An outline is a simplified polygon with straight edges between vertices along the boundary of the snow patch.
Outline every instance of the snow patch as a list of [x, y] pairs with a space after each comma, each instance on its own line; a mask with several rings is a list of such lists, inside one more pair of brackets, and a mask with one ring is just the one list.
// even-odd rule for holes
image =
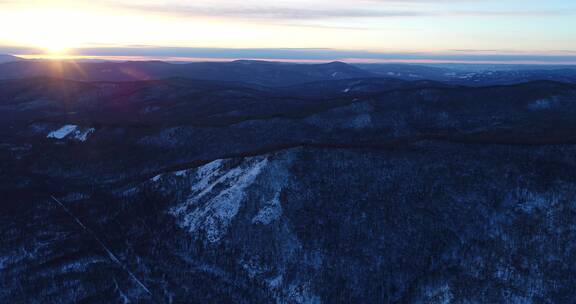
[[247, 259], [241, 259], [240, 264], [244, 270], [245, 270], [249, 277], [253, 279], [265, 273], [270, 270], [267, 266], [261, 264], [256, 257], [253, 257], [246, 260]]
[[222, 166], [223, 160], [215, 160], [198, 168], [198, 169], [197, 173], [199, 177], [203, 177], [208, 175], [219, 169]]
[[541, 100], [537, 100], [527, 106], [531, 110], [537, 111], [535, 110], [544, 110], [551, 109], [553, 106], [554, 101], [547, 99], [539, 99]]
[[222, 161], [208, 164], [197, 169], [196, 173], [198, 180], [191, 188], [192, 194], [182, 203], [170, 209], [169, 213], [178, 218], [180, 227], [186, 229], [191, 233], [195, 235], [202, 230], [209, 242], [218, 242], [227, 231], [231, 222], [238, 212], [240, 207], [246, 196], [245, 190], [252, 184], [268, 162], [267, 157], [256, 157], [248, 158], [238, 166], [228, 171], [221, 172]]
[[64, 125], [64, 126], [54, 131], [50, 132], [47, 136], [47, 138], [58, 139], [60, 140], [66, 138], [70, 138], [70, 139], [83, 142], [87, 140], [90, 135], [95, 132], [95, 128], [82, 129], [75, 125]]
[[59, 129], [51, 132], [47, 135], [47, 138], [63, 139], [64, 138], [74, 131], [76, 130], [77, 126], [73, 125], [65, 125]]
[[252, 222], [254, 224], [260, 224], [267, 225], [276, 220], [280, 218], [282, 214], [282, 208], [280, 202], [280, 190], [275, 195], [273, 199], [269, 202], [253, 217]]
[[421, 296], [423, 297], [422, 302], [431, 303], [448, 304], [453, 302], [454, 295], [453, 294], [450, 287], [447, 283], [445, 283], [439, 286], [434, 285], [430, 286], [426, 286], [421, 290], [422, 294]]
[[73, 139], [83, 142], [87, 140], [87, 139], [91, 134], [95, 132], [95, 130], [94, 128], [90, 128], [83, 131], [79, 130], [75, 130], [72, 135], [73, 137]]
[[130, 197], [140, 192], [140, 189], [137, 187], [134, 187], [130, 188], [121, 192], [120, 195], [120, 196], [125, 197]]
[[174, 172], [174, 176], [175, 175], [179, 177], [183, 177], [187, 175], [188, 170], [182, 170]]
[[282, 286], [283, 280], [283, 276], [284, 275], [280, 274], [275, 277], [267, 280], [266, 279], [268, 286], [272, 289], [277, 289]]
[[311, 288], [309, 283], [303, 283], [301, 284], [293, 284], [289, 286], [288, 291], [288, 296], [291, 301], [295, 303], [299, 303], [304, 304], [304, 303], [311, 304], [320, 304], [321, 302], [320, 298], [312, 292]]
[[223, 164], [223, 160], [216, 160], [209, 163], [198, 168], [196, 172], [196, 176], [199, 180], [196, 184], [192, 186], [192, 190], [199, 191], [207, 188], [217, 175], [219, 171]]

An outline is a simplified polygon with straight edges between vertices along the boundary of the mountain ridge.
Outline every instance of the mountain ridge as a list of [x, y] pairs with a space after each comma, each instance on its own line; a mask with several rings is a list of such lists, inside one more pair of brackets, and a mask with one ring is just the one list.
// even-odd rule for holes
[[391, 78], [412, 81], [432, 81], [448, 83], [452, 85], [481, 86], [518, 83], [541, 80], [547, 80], [572, 83], [576, 83], [576, 69], [545, 67], [541, 69], [467, 70], [460, 70], [455, 68], [408, 64], [351, 64], [337, 61], [326, 63], [296, 63], [248, 60], [241, 60], [225, 62], [210, 62], [172, 63], [161, 61], [100, 61], [96, 62], [80, 61], [31, 60], [0, 63], [0, 79], [13, 79], [46, 76], [84, 81], [125, 81], [154, 80], [177, 77], [187, 79], [242, 82], [273, 87], [280, 87], [321, 81], [363, 78]]
[[3, 54], [0, 54], [0, 64], [5, 63], [19, 61], [21, 61], [25, 59], [16, 56]]
[[[0, 299], [15, 303], [78, 302], [122, 303], [126, 300], [142, 303], [400, 303], [487, 302], [571, 301], [576, 264], [559, 262], [576, 257], [573, 241], [576, 182], [576, 84], [547, 81], [480, 87], [430, 81], [370, 78], [325, 80], [279, 87], [244, 83], [180, 78], [127, 82], [87, 82], [43, 77], [0, 81], [0, 196], [4, 199], [0, 207], [0, 286]], [[76, 217], [93, 235], [79, 228]], [[125, 269], [146, 286], [147, 293]], [[65, 207], [53, 204], [52, 195]], [[99, 239], [114, 257], [101, 248]]]

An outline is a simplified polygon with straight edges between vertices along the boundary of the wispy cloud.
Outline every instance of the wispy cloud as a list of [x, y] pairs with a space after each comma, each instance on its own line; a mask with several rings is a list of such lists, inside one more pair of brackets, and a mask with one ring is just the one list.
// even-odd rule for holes
[[489, 10], [483, 11], [472, 10], [468, 11], [449, 11], [444, 14], [451, 16], [490, 17], [546, 17], [563, 16], [567, 16], [576, 14], [576, 10], [544, 10], [532, 11], [528, 10], [506, 11], [499, 11]]
[[384, 10], [347, 8], [333, 9], [319, 9], [303, 8], [281, 7], [268, 6], [254, 7], [215, 7], [193, 6], [130, 6], [124, 8], [135, 10], [146, 11], [156, 13], [165, 13], [177, 16], [190, 17], [209, 17], [254, 19], [277, 20], [303, 20], [320, 19], [343, 18], [353, 18], [412, 17], [425, 15], [423, 12], [399, 10]]
[[491, 49], [455, 49], [453, 50], [449, 50], [454, 52], [471, 53], [491, 53], [498, 52], [501, 50]]
[[[416, 17], [445, 17], [449, 16], [482, 17], [549, 17], [576, 14], [575, 10], [487, 10], [451, 10], [427, 7], [423, 9], [414, 6], [397, 4], [423, 3], [438, 3], [438, 1], [422, 0], [399, 1], [395, 0], [364, 0], [359, 2], [365, 5], [354, 5], [340, 6], [330, 5], [311, 7], [299, 5], [231, 5], [226, 2], [218, 4], [207, 5], [200, 2], [196, 4], [168, 4], [164, 5], [152, 4], [140, 4], [134, 3], [122, 5], [124, 9], [155, 13], [160, 13], [184, 17], [202, 17], [274, 20], [278, 21], [287, 20], [314, 20], [337, 19], [381, 18]], [[460, 3], [465, 2], [479, 2], [475, 0], [445, 0], [440, 2]], [[392, 6], [386, 4], [396, 4]]]

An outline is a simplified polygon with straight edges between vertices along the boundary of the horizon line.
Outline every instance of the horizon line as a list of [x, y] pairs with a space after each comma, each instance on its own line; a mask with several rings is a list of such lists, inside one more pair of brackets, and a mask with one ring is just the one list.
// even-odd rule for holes
[[17, 57], [24, 60], [53, 61], [87, 61], [130, 62], [145, 62], [158, 61], [177, 64], [208, 62], [224, 62], [247, 61], [273, 62], [288, 63], [317, 64], [336, 62], [342, 62], [350, 64], [454, 64], [487, 65], [532, 65], [569, 66], [576, 65], [576, 59], [564, 61], [526, 60], [472, 60], [428, 59], [378, 59], [356, 58], [316, 59], [269, 58], [233, 57], [226, 58], [218, 57], [185, 57], [179, 56], [175, 57], [165, 56], [102, 56], [72, 55], [22, 54], [5, 54]]
[[175, 63], [207, 61], [216, 62], [239, 60], [258, 60], [284, 62], [317, 63], [336, 61], [352, 63], [401, 63], [424, 64], [511, 64], [524, 65], [528, 64], [549, 65], [576, 65], [576, 51], [564, 50], [549, 50], [544, 52], [532, 51], [521, 51], [510, 49], [461, 49], [439, 50], [353, 50], [322, 48], [238, 48], [182, 47], [128, 46], [110, 47], [91, 47], [71, 48], [53, 52], [36, 48], [0, 45], [0, 54], [10, 54], [27, 59], [42, 59], [97, 60], [120, 61], [148, 61], [155, 60], [177, 62]]

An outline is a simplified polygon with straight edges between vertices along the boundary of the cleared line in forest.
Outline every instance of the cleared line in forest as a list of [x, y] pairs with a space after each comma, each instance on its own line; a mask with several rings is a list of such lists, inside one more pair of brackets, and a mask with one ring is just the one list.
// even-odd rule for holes
[[143, 282], [138, 279], [134, 274], [134, 273], [129, 270], [127, 266], [120, 261], [117, 257], [105, 244], [94, 232], [83, 224], [81, 220], [77, 217], [61, 202], [53, 196], [51, 196], [52, 200], [58, 204], [69, 216], [73, 218], [80, 227], [94, 238], [105, 251], [113, 262], [120, 266], [140, 287], [145, 290], [145, 292], [152, 296], [151, 291], [145, 286]]

